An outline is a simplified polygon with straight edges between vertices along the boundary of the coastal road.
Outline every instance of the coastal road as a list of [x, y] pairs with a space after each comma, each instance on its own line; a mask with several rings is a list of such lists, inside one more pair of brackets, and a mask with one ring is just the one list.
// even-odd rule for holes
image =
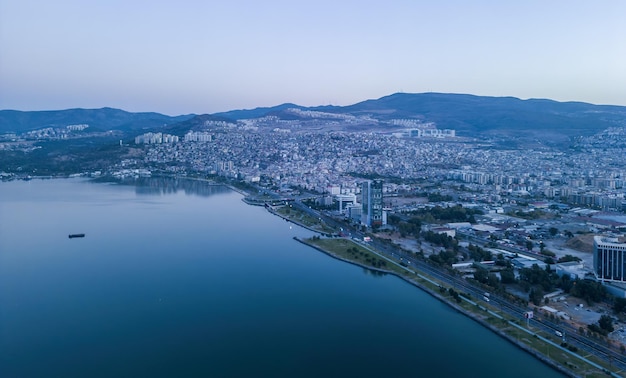
[[[484, 301], [485, 289], [472, 282], [455, 275], [444, 268], [432, 264], [428, 261], [418, 258], [413, 254], [405, 251], [392, 244], [373, 239], [364, 244], [384, 255], [395, 260], [400, 261], [418, 271], [423, 272], [441, 282], [453, 287], [456, 291], [469, 295], [479, 301], [515, 319], [524, 320], [524, 313], [528, 311], [528, 307], [516, 304], [494, 293], [490, 293], [489, 302]], [[544, 337], [551, 338], [557, 338], [555, 331], [564, 333], [567, 344], [578, 348], [580, 355], [593, 355], [603, 360], [611, 366], [622, 371], [626, 371], [626, 358], [618, 352], [584, 335], [579, 334], [577, 330], [566, 324], [557, 324], [543, 317], [532, 318], [528, 325], [540, 332], [545, 333]], [[361, 243], [366, 235], [355, 227], [336, 220], [331, 217], [311, 208], [296, 200], [291, 204], [298, 209], [336, 229], [342, 228]]]
[[[467, 294], [488, 306], [494, 307], [516, 319], [524, 320], [524, 313], [529, 311], [528, 307], [516, 304], [494, 293], [490, 293], [489, 302], [483, 300], [485, 289], [472, 282], [450, 273], [444, 268], [434, 265], [427, 261], [417, 258], [413, 255], [388, 244], [375, 240], [366, 244], [385, 255], [391, 258], [402, 261], [416, 270], [423, 272], [452, 287], [458, 292]], [[546, 337], [556, 337], [555, 331], [565, 332], [567, 344], [577, 347], [581, 355], [593, 355], [605, 361], [610, 365], [622, 371], [626, 371], [626, 358], [617, 351], [609, 348], [588, 337], [579, 334], [577, 330], [568, 325], [554, 323], [546, 319], [537, 317], [531, 320], [530, 326], [537, 330], [545, 333]]]

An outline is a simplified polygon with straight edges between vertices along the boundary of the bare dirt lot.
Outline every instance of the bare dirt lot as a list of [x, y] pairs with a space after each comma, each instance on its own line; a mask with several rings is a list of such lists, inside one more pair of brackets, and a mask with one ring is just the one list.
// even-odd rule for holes
[[578, 235], [574, 237], [569, 239], [565, 242], [565, 246], [568, 248], [583, 252], [593, 252], [593, 240], [594, 234], [585, 234], [583, 235]]

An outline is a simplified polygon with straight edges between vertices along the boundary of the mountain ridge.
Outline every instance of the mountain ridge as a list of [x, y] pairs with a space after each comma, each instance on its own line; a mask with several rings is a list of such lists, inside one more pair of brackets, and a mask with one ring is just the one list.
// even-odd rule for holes
[[[165, 129], [183, 133], [187, 127], [198, 128], [200, 123], [208, 120], [230, 122], [268, 117], [279, 120], [299, 122], [314, 119], [321, 123], [335, 115], [368, 119], [364, 127], [369, 127], [373, 120], [381, 125], [389, 124], [392, 120], [403, 119], [434, 123], [438, 128], [456, 129], [458, 135], [464, 136], [505, 133], [509, 135], [523, 135], [540, 138], [547, 137], [570, 138], [590, 135], [612, 126], [626, 126], [626, 106], [612, 105], [598, 105], [575, 101], [563, 102], [547, 99], [521, 99], [509, 96], [503, 97], [482, 96], [467, 94], [426, 92], [428, 93], [395, 93], [376, 99], [370, 99], [346, 106], [320, 106], [306, 107], [291, 103], [286, 103], [274, 106], [235, 110], [210, 114], [169, 116], [152, 112], [133, 113], [111, 108], [89, 109], [76, 108], [67, 110], [30, 112], [11, 110], [0, 110], [0, 132], [22, 132], [38, 128], [74, 124], [88, 124], [96, 129], [133, 131]], [[193, 117], [200, 117], [195, 122]]]
[[[357, 116], [369, 115], [381, 121], [389, 121], [395, 119], [410, 119], [426, 122], [433, 122], [440, 128], [456, 129], [457, 135], [494, 134], [505, 132], [510, 135], [518, 135], [531, 134], [539, 138], [547, 136], [551, 137], [568, 138], [591, 135], [606, 128], [616, 126], [626, 126], [626, 107], [615, 105], [598, 105], [577, 101], [561, 102], [549, 99], [521, 99], [510, 96], [503, 97], [481, 96], [466, 94], [428, 92], [415, 94], [407, 93], [396, 93], [379, 98], [366, 100], [347, 106], [326, 106], [303, 108], [308, 110]], [[279, 113], [287, 108], [283, 106], [255, 109], [255, 116], [265, 116]], [[244, 110], [216, 113], [235, 119], [245, 119], [250, 113]]]
[[119, 109], [104, 107], [95, 109], [75, 108], [60, 110], [29, 111], [9, 110], [0, 110], [0, 132], [24, 132], [49, 127], [63, 127], [76, 124], [88, 124], [92, 129], [103, 130], [122, 130], [127, 131], [139, 129], [148, 129], [158, 127], [164, 124], [176, 123], [192, 117], [192, 115], [169, 116], [154, 112], [129, 112]]

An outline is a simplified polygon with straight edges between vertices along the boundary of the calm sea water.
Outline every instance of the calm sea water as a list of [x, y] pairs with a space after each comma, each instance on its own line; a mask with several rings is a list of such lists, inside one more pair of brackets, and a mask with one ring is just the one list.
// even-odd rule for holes
[[[141, 186], [100, 184], [75, 179], [0, 182], [0, 377], [489, 377], [557, 377], [562, 376], [479, 325], [396, 277], [372, 275], [361, 268], [337, 261], [294, 241], [292, 236], [306, 236], [311, 233], [267, 213], [264, 209], [243, 204], [240, 195], [227, 189], [189, 181], [153, 181]], [[86, 233], [86, 238], [68, 239], [69, 233]]]

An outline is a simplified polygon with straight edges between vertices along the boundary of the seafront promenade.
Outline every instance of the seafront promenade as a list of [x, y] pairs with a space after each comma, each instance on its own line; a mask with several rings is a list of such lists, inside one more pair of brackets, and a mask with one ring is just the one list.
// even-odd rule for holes
[[[585, 356], [572, 351], [558, 341], [553, 341], [551, 335], [541, 330], [527, 327], [524, 322], [513, 318], [495, 308], [493, 303], [489, 303], [482, 300], [473, 298], [471, 293], [464, 293], [457, 283], [446, 282], [442, 275], [436, 277], [408, 266], [404, 263], [377, 251], [367, 243], [340, 237], [326, 237], [322, 236], [305, 239], [293, 237], [297, 241], [307, 245], [335, 259], [355, 265], [379, 274], [392, 274], [420, 289], [459, 312], [472, 319], [533, 356], [567, 376], [574, 377], [604, 376], [621, 377], [619, 373], [610, 370]], [[345, 249], [354, 248], [363, 250], [387, 262], [386, 267], [374, 266], [365, 259], [355, 259], [353, 254], [338, 253], [336, 248], [325, 246], [319, 243], [324, 240], [341, 244], [340, 248]], [[268, 207], [269, 212], [280, 217], [298, 224], [293, 218], [277, 212], [274, 208]], [[310, 225], [299, 224], [302, 226], [321, 235], [326, 235]], [[475, 293], [480, 299], [483, 293]], [[460, 291], [455, 295], [455, 289]], [[347, 242], [353, 246], [348, 247]]]

